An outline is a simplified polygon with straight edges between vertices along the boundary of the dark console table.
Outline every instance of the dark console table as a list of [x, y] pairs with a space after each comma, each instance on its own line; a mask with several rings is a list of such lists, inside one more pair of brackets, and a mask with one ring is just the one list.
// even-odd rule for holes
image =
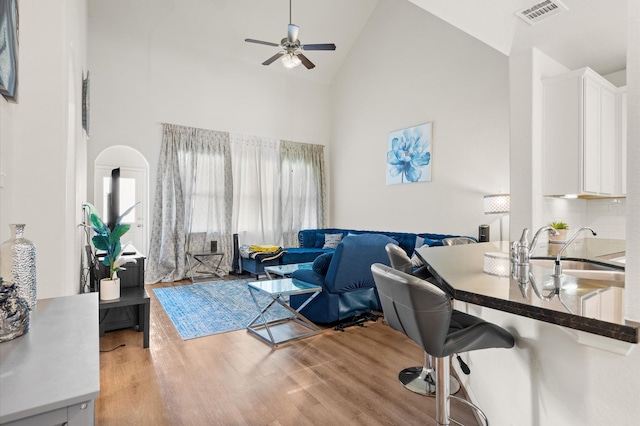
[[143, 348], [149, 348], [149, 342], [150, 299], [144, 287], [121, 287], [121, 294], [119, 299], [98, 302], [100, 315], [99, 330], [101, 337], [107, 331], [120, 329], [134, 327], [143, 332]]
[[[149, 348], [149, 333], [150, 299], [144, 285], [144, 267], [145, 257], [137, 252], [129, 257], [137, 262], [123, 265], [125, 270], [118, 271], [121, 287], [121, 298], [99, 302], [99, 328], [100, 336], [103, 336], [105, 332], [129, 328], [134, 328], [143, 333], [143, 348]], [[102, 259], [99, 255], [97, 261], [98, 268], [94, 268], [97, 281], [108, 276], [108, 268], [101, 263]]]

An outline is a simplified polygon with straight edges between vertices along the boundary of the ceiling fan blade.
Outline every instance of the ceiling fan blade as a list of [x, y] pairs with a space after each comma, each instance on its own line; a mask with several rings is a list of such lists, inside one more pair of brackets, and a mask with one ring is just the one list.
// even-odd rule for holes
[[287, 39], [289, 43], [293, 44], [297, 41], [299, 29], [300, 28], [296, 25], [292, 24], [288, 24], [288, 34]]
[[301, 47], [304, 48], [302, 49], [311, 51], [312, 50], [336, 50], [336, 45], [332, 43], [327, 43], [329, 44], [306, 44]]
[[261, 64], [263, 65], [269, 65], [284, 55], [284, 52], [279, 52], [268, 59]]
[[315, 67], [315, 63], [314, 65], [307, 57], [300, 53], [299, 52], [296, 56], [300, 59], [302, 63], [307, 69], [311, 69]]
[[252, 39], [247, 38], [246, 40], [245, 38], [245, 42], [260, 44], [277, 47], [281, 46], [280, 45], [275, 43], [258, 40]]

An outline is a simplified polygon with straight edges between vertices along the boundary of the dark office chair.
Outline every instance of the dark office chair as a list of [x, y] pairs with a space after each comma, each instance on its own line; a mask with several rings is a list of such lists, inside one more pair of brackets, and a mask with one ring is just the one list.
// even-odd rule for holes
[[[87, 258], [88, 278], [87, 276], [88, 291], [93, 292], [99, 291], [99, 278], [100, 274], [99, 267], [99, 262], [95, 254], [90, 245], [85, 245], [85, 249]], [[83, 288], [82, 291], [86, 291]]]
[[[424, 358], [423, 365], [405, 368], [399, 373], [398, 378], [400, 382], [404, 387], [413, 392], [429, 396], [435, 396], [436, 389], [435, 380], [435, 373], [431, 357], [427, 352], [424, 352]], [[422, 279], [426, 279], [432, 276], [425, 265], [414, 270], [412, 263], [406, 252], [402, 248], [397, 245], [391, 243], [386, 245], [385, 249], [388, 255], [392, 267], [397, 270], [416, 276]], [[453, 395], [458, 392], [460, 388], [459, 382], [455, 377], [451, 377], [450, 382], [450, 391]]]
[[[431, 282], [410, 275], [381, 264], [374, 264], [371, 268], [381, 301], [385, 319], [389, 326], [405, 334], [435, 358], [436, 380], [436, 421], [438, 425], [450, 425], [449, 399], [454, 398], [474, 408], [488, 425], [486, 415], [475, 405], [464, 399], [449, 395], [450, 363], [449, 356], [455, 353], [491, 348], [510, 348], [514, 346], [514, 338], [509, 332], [500, 327], [468, 314], [453, 310], [449, 295]], [[453, 312], [458, 312], [456, 320], [452, 321]]]

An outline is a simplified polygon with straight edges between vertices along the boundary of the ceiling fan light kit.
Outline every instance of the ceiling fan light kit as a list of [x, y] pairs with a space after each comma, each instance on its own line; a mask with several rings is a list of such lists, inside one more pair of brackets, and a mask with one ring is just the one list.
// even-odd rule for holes
[[288, 26], [287, 37], [282, 39], [280, 44], [247, 38], [245, 42], [253, 43], [282, 48], [282, 50], [263, 62], [262, 65], [269, 65], [280, 58], [284, 67], [289, 68], [294, 68], [302, 64], [308, 69], [312, 69], [316, 66], [300, 52], [303, 50], [335, 50], [336, 46], [332, 43], [320, 44], [311, 44], [303, 45], [298, 38], [299, 27], [291, 23], [291, 0], [290, 1], [290, 22]]
[[302, 62], [297, 56], [292, 53], [288, 53], [284, 55], [283, 54], [281, 61], [284, 67], [287, 68], [294, 68], [300, 65]]

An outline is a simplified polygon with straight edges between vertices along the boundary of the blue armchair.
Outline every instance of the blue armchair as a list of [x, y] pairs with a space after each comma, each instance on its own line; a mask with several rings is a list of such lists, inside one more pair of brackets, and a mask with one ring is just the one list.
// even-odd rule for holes
[[[321, 323], [333, 323], [360, 314], [372, 311], [380, 311], [381, 307], [371, 269], [372, 264], [377, 263], [390, 264], [385, 248], [388, 243], [398, 244], [393, 238], [379, 234], [347, 235], [336, 248], [332, 256], [325, 273], [318, 264], [322, 259], [315, 261], [313, 269], [295, 271], [291, 276], [296, 279], [322, 286], [322, 292], [306, 306], [301, 311], [302, 315], [314, 322]], [[304, 295], [291, 295], [290, 300], [290, 306], [295, 309], [302, 305], [308, 297]]]

